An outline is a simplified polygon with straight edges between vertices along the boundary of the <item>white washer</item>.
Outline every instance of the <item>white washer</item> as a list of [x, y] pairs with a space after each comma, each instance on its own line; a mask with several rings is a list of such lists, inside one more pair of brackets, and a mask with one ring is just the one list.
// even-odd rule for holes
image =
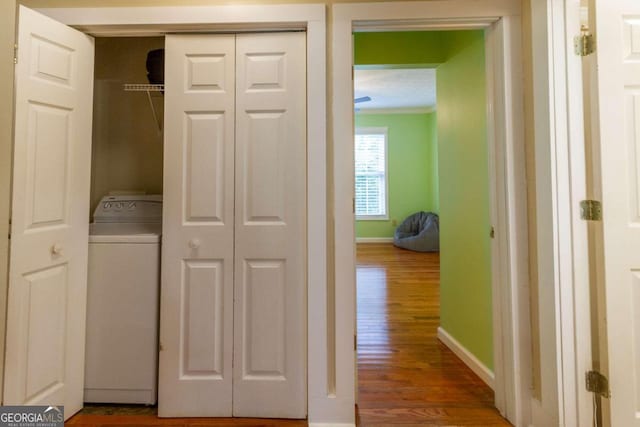
[[94, 213], [94, 222], [90, 224], [89, 241], [86, 359], [84, 401], [91, 402], [156, 404], [157, 395], [158, 319], [159, 313], [160, 253], [162, 210], [162, 196], [138, 195], [134, 196], [106, 196], [100, 202]]

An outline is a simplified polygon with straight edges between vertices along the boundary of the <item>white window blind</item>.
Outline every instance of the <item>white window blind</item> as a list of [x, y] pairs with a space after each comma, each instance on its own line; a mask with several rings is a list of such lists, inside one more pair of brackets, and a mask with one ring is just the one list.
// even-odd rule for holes
[[355, 206], [356, 216], [360, 219], [375, 219], [386, 218], [388, 213], [387, 204], [387, 161], [386, 157], [387, 133], [386, 128], [376, 129], [362, 129], [356, 129], [355, 142]]

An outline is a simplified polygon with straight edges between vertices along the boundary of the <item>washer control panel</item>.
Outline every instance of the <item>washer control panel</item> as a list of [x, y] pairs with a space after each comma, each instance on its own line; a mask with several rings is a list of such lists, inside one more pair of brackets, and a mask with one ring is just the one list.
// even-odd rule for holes
[[106, 222], [131, 222], [160, 223], [162, 220], [162, 195], [129, 195], [123, 196], [120, 195], [116, 196], [104, 196], [95, 209], [93, 218], [95, 222], [99, 223]]
[[124, 209], [130, 211], [134, 211], [137, 207], [137, 201], [125, 201], [127, 202], [119, 201], [105, 201], [102, 205], [102, 211], [107, 212], [115, 210], [116, 211], [120, 211]]

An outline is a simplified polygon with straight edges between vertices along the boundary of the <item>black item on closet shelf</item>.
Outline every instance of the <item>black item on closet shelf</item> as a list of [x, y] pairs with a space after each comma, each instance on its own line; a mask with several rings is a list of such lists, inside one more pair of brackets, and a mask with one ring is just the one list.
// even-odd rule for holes
[[164, 84], [164, 49], [156, 49], [148, 52], [146, 62], [147, 76], [150, 84]]

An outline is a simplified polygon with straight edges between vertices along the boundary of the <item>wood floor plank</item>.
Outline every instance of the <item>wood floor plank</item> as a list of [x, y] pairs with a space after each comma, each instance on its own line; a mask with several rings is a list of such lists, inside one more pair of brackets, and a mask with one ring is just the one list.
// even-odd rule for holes
[[[359, 244], [357, 252], [357, 275], [358, 379], [359, 391], [357, 413], [357, 424], [364, 427], [463, 426], [509, 426], [493, 405], [494, 393], [445, 346], [436, 338], [439, 324], [439, 254], [409, 252], [399, 249], [390, 244]], [[212, 419], [208, 418], [159, 419], [153, 415], [98, 415], [81, 413], [71, 419], [67, 425], [89, 427], [135, 426], [190, 427], [222, 426], [285, 427], [308, 426], [305, 420]]]
[[359, 244], [357, 248], [357, 274], [358, 380], [359, 388], [358, 411], [359, 425], [370, 427], [387, 426], [431, 425], [436, 426], [509, 426], [493, 406], [494, 392], [487, 386], [446, 347], [436, 338], [439, 324], [439, 253], [419, 253], [399, 249], [390, 244]]

